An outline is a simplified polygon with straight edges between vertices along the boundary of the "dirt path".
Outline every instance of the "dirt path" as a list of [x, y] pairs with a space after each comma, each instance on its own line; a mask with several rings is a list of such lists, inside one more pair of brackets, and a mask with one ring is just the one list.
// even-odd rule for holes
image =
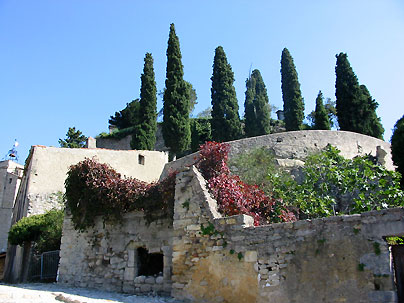
[[32, 283], [34, 284], [18, 284], [12, 285], [0, 284], [0, 303], [50, 303], [54, 302], [77, 303], [147, 303], [175, 303], [179, 302], [172, 298], [147, 296], [140, 296], [123, 294], [89, 289], [66, 287], [55, 284]]

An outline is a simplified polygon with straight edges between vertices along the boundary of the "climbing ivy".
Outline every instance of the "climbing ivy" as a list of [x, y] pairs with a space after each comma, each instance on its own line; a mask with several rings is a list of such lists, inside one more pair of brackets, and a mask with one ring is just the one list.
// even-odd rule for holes
[[119, 173], [106, 164], [102, 164], [93, 159], [88, 158], [71, 167], [67, 174], [67, 178], [65, 182], [66, 191], [65, 196], [67, 202], [67, 206], [72, 215], [72, 219], [75, 229], [83, 231], [95, 224], [95, 217], [102, 216], [104, 222], [120, 222], [122, 218], [123, 213], [136, 210], [143, 211], [146, 221], [150, 223], [161, 218], [172, 218], [173, 213], [175, 180], [176, 172], [170, 173], [168, 177], [159, 182], [153, 183], [147, 183], [134, 178], [127, 178], [123, 179]]

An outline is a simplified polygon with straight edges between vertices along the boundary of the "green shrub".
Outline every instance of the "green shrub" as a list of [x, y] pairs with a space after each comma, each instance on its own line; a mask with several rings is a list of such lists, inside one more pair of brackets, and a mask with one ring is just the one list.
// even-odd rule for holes
[[35, 249], [39, 254], [45, 251], [56, 250], [60, 248], [60, 242], [62, 234], [63, 216], [63, 210], [51, 210], [46, 213], [23, 218], [11, 227], [8, 236], [9, 243], [13, 245], [22, 245], [26, 242], [35, 242]]
[[331, 146], [327, 146], [323, 151], [312, 155], [307, 158], [305, 164], [302, 168], [303, 181], [299, 184], [287, 173], [275, 165], [275, 159], [270, 151], [260, 148], [244, 154], [232, 161], [233, 170], [246, 182], [252, 184], [256, 183], [263, 189], [266, 194], [272, 194], [276, 198], [282, 198], [287, 206], [295, 206], [299, 210], [300, 218], [308, 218], [323, 217], [341, 214], [349, 214], [400, 206], [404, 206], [404, 195], [399, 186], [399, 173], [385, 169], [382, 165], [375, 164], [371, 156], [357, 157], [353, 159], [346, 159], [341, 156], [339, 150]]

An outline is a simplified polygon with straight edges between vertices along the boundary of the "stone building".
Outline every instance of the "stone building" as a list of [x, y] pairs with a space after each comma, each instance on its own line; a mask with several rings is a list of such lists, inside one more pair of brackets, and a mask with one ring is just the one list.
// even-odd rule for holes
[[10, 228], [14, 204], [17, 193], [21, 180], [23, 173], [23, 166], [17, 163], [10, 160], [0, 161], [0, 253], [6, 252], [7, 248], [7, 240], [8, 232]]
[[[109, 164], [123, 175], [135, 177], [148, 182], [162, 178], [172, 169], [180, 171], [176, 180], [174, 214], [172, 220], [160, 220], [147, 225], [141, 212], [126, 213], [119, 225], [104, 225], [100, 217], [93, 229], [79, 234], [73, 227], [68, 210], [64, 221], [58, 282], [69, 285], [100, 288], [131, 293], [165, 293], [181, 300], [195, 302], [397, 302], [389, 246], [385, 240], [387, 236], [404, 235], [404, 210], [400, 208], [349, 216], [343, 216], [254, 227], [252, 218], [244, 215], [223, 218], [217, 210], [217, 203], [210, 195], [205, 181], [193, 165], [195, 154], [167, 163], [167, 154], [160, 152], [125, 150], [129, 141], [103, 141], [104, 146], [121, 150], [99, 149], [98, 139], [88, 143], [89, 149], [66, 149], [38, 146], [32, 148], [17, 197], [13, 222], [24, 216], [42, 212], [56, 205], [60, 196], [68, 167], [87, 157], [96, 156], [100, 162]], [[389, 144], [379, 139], [344, 131], [295, 131], [244, 139], [230, 142], [230, 157], [258, 147], [263, 147], [273, 152], [279, 166], [290, 168], [301, 165], [306, 157], [330, 144], [340, 149], [343, 156], [349, 159], [358, 155], [372, 154], [389, 169], [393, 169]], [[11, 279], [17, 279], [23, 275], [22, 248], [10, 247], [8, 251], [9, 272]]]
[[[66, 178], [66, 174], [70, 166], [79, 162], [87, 158], [91, 158], [95, 157], [99, 162], [108, 164], [118, 172], [127, 177], [134, 177], [140, 180], [148, 182], [156, 181], [159, 177], [164, 167], [168, 160], [167, 154], [163, 152], [151, 151], [127, 150], [111, 150], [101, 149], [79, 148], [72, 149], [66, 148], [47, 147], [38, 145], [32, 147], [26, 163], [26, 169], [21, 181], [12, 215], [11, 225], [18, 221], [23, 217], [43, 213], [51, 209], [63, 207], [63, 200], [62, 195], [64, 191], [64, 182]], [[24, 279], [24, 273], [26, 276], [27, 267], [23, 263], [24, 250], [22, 247], [10, 246], [7, 252], [5, 271], [5, 278], [9, 281], [18, 281]], [[2, 235], [7, 238], [7, 233]]]

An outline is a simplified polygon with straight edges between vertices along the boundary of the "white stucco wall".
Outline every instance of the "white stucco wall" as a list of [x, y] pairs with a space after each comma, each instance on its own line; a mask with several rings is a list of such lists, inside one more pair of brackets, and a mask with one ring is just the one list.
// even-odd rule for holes
[[[95, 158], [101, 163], [106, 163], [124, 176], [136, 178], [143, 181], [150, 182], [158, 180], [168, 158], [167, 154], [163, 152], [136, 150], [118, 150], [96, 149], [79, 148], [75, 149], [38, 146], [34, 146], [32, 152], [31, 167], [29, 179], [29, 194], [46, 194], [64, 191], [64, 182], [66, 178], [66, 174], [70, 166], [79, 162], [87, 158]], [[139, 164], [139, 155], [144, 157], [144, 165]]]

